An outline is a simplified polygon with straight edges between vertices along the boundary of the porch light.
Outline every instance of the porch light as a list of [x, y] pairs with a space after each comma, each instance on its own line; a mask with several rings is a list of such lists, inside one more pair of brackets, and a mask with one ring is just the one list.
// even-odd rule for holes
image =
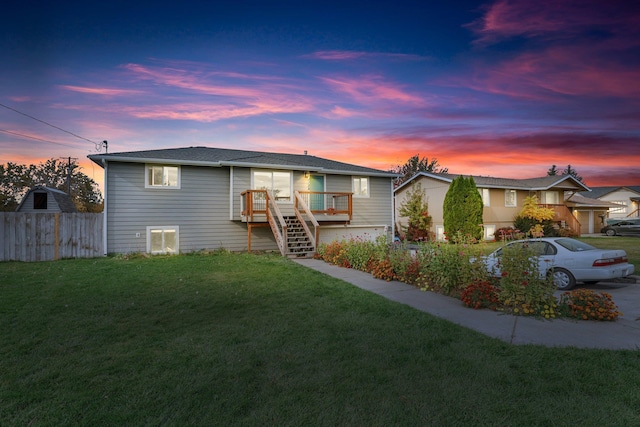
[[309, 171], [305, 171], [304, 174], [304, 178], [307, 179], [308, 179], [310, 175]]

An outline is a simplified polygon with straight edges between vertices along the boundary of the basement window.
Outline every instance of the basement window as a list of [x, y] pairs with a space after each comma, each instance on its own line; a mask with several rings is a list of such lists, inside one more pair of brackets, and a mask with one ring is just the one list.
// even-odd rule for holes
[[147, 229], [147, 252], [154, 254], [176, 254], [179, 250], [178, 244], [179, 240], [179, 226], [167, 226], [161, 227], [149, 226]]

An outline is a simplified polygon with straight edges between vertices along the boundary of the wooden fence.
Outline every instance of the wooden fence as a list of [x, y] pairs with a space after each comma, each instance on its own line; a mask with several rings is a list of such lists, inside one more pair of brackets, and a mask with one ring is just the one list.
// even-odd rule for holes
[[46, 261], [64, 258], [86, 258], [103, 256], [103, 213], [26, 213], [0, 212], [0, 261]]

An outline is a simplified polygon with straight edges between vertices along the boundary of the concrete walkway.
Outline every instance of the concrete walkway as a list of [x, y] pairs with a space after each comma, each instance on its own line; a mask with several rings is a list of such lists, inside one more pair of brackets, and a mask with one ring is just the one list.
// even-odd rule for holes
[[402, 303], [460, 325], [513, 344], [536, 344], [551, 347], [565, 347], [640, 350], [640, 285], [636, 283], [601, 283], [587, 287], [597, 291], [611, 293], [614, 301], [623, 315], [613, 322], [582, 321], [565, 319], [544, 320], [528, 317], [513, 316], [485, 309], [476, 310], [465, 307], [460, 300], [432, 292], [422, 291], [415, 287], [396, 281], [387, 282], [376, 278], [369, 274], [357, 270], [339, 267], [317, 259], [294, 259], [299, 264], [345, 281], [362, 289], [376, 293], [388, 299]]

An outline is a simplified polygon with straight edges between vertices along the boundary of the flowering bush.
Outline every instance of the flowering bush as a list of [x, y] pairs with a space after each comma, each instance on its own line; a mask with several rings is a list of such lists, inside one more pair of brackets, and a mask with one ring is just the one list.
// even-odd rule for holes
[[610, 294], [604, 292], [598, 293], [592, 290], [586, 289], [578, 289], [565, 292], [560, 296], [560, 306], [563, 314], [569, 317], [585, 320], [613, 321], [623, 314], [619, 312], [615, 303], [614, 303]]
[[380, 260], [371, 259], [369, 266], [369, 270], [372, 275], [376, 278], [388, 281], [395, 280], [397, 277], [394, 271], [393, 267], [388, 257], [384, 259]]
[[488, 308], [496, 311], [500, 304], [498, 295], [499, 289], [487, 281], [476, 281], [471, 283], [462, 291], [460, 296], [463, 303], [467, 306], [475, 309]]
[[609, 294], [580, 289], [563, 293], [558, 302], [554, 295], [555, 287], [552, 276], [541, 277], [538, 268], [538, 257], [531, 246], [503, 247], [499, 266], [501, 274], [498, 283], [492, 283], [482, 259], [482, 251], [480, 245], [427, 243], [419, 245], [414, 254], [403, 244], [389, 245], [383, 235], [373, 242], [369, 239], [355, 238], [319, 245], [317, 257], [327, 262], [350, 268], [356, 268], [369, 273], [375, 277], [386, 281], [397, 280], [416, 285], [423, 290], [430, 290], [459, 297], [466, 306], [474, 308], [488, 308], [518, 315], [536, 316], [551, 319], [561, 316], [587, 320], [615, 320], [621, 315]]
[[426, 245], [423, 250], [419, 252], [419, 258], [422, 263], [422, 270], [423, 276], [419, 282], [422, 289], [432, 288], [449, 295], [457, 295], [470, 282], [488, 280], [489, 277], [481, 258], [482, 253], [479, 247], [465, 243], [459, 244], [444, 244]]
[[334, 241], [327, 244], [321, 244], [318, 248], [318, 253], [322, 259], [326, 262], [348, 268], [351, 267], [347, 257], [347, 252], [345, 246], [345, 241]]
[[349, 241], [345, 242], [346, 257], [352, 268], [363, 271], [367, 271], [367, 267], [371, 258], [375, 256], [375, 243], [363, 237], [358, 237], [356, 238], [351, 238]]
[[495, 230], [494, 235], [495, 241], [503, 241], [516, 240], [524, 238], [524, 233], [520, 232], [519, 230], [512, 227], [503, 227]]
[[418, 278], [421, 271], [421, 261], [415, 256], [403, 245], [399, 245], [389, 252], [389, 260], [396, 276], [399, 281], [410, 284], [415, 284], [418, 282]]
[[555, 287], [552, 276], [540, 276], [538, 267], [539, 257], [531, 247], [518, 245], [517, 247], [504, 247], [499, 264], [501, 275], [499, 284], [500, 290], [500, 297], [504, 310], [519, 315], [534, 315], [554, 319], [557, 315], [557, 303], [554, 295]]

